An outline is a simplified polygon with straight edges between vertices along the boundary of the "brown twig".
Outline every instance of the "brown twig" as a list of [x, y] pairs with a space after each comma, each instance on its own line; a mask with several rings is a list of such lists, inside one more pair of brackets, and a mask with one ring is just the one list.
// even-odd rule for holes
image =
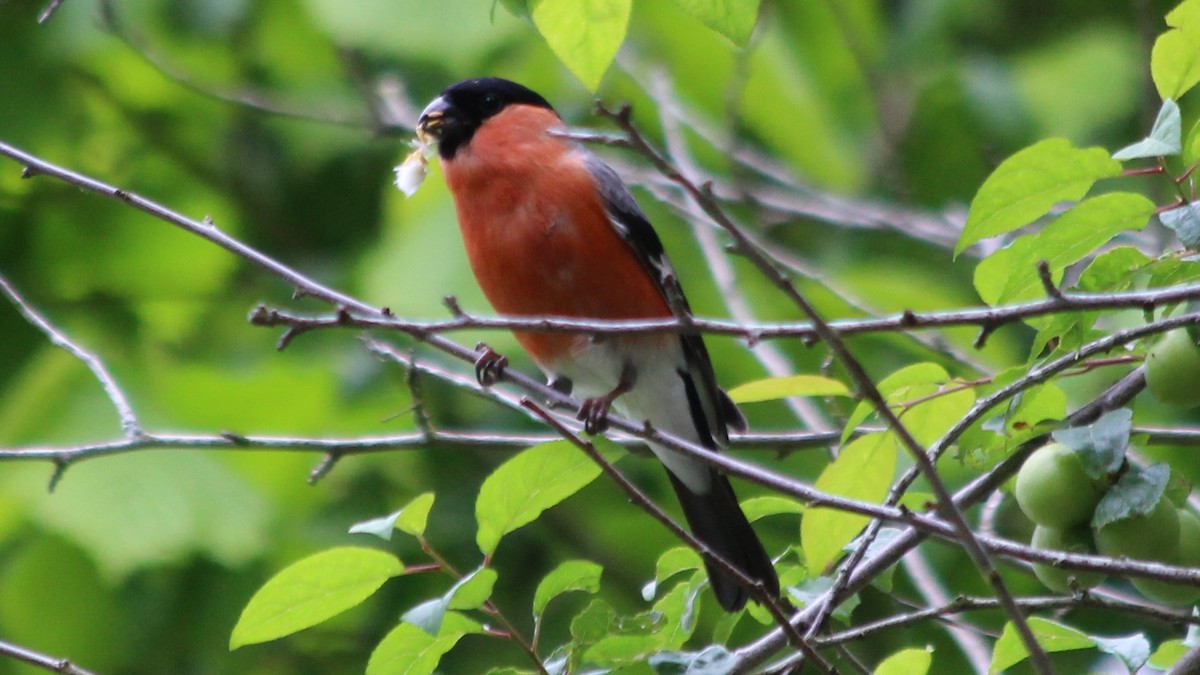
[[582, 438], [530, 399], [523, 399], [522, 404], [563, 437], [585, 453], [627, 494], [631, 501], [664, 525], [671, 533], [745, 587], [775, 619], [792, 645], [801, 651], [811, 663], [823, 672], [831, 673], [835, 672], [829, 664], [789, 622], [788, 609], [779, 599], [771, 596], [760, 583], [749, 577], [737, 567], [703, 543], [673, 519], [602, 456], [592, 443]]
[[734, 241], [734, 248], [758, 269], [760, 273], [802, 311], [821, 340], [848, 372], [859, 394], [872, 405], [911, 456], [933, 491], [943, 518], [952, 524], [958, 535], [962, 546], [1000, 601], [1030, 655], [1030, 662], [1038, 673], [1045, 675], [1052, 673], [1048, 656], [1037, 640], [1021, 609], [1012, 602], [1012, 596], [988, 554], [979, 543], [961, 511], [954, 503], [951, 494], [938, 474], [933, 461], [922, 446], [891, 409], [871, 378], [837, 333], [808, 300], [744, 234], [741, 229], [722, 209], [710, 191], [682, 174], [651, 146], [632, 123], [630, 107], [626, 105], [616, 110], [598, 107], [599, 112], [617, 124], [625, 134], [631, 148], [643, 155], [667, 178], [679, 184], [706, 214], [721, 226]]

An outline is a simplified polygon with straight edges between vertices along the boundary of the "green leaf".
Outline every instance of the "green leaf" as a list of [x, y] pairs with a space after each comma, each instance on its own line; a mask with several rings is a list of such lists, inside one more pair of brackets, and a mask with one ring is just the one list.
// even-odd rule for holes
[[431, 636], [435, 636], [440, 629], [448, 608], [448, 601], [445, 595], [421, 602], [403, 613], [401, 617], [402, 622], [415, 627]]
[[1165, 492], [1170, 478], [1170, 467], [1165, 463], [1159, 463], [1142, 469], [1132, 467], [1121, 476], [1117, 483], [1108, 490], [1097, 505], [1092, 521], [1092, 527], [1097, 530], [1113, 522], [1136, 516], [1148, 515], [1153, 511]]
[[504, 7], [509, 13], [518, 18], [529, 18], [528, 0], [498, 0], [500, 5]]
[[681, 8], [713, 30], [723, 35], [739, 46], [746, 46], [753, 31], [758, 16], [760, 0], [674, 0]]
[[955, 250], [955, 256], [978, 241], [1014, 230], [1030, 223], [1044, 214], [1058, 202], [1078, 200], [1084, 196], [1097, 179], [1119, 175], [1122, 167], [1101, 148], [1077, 149], [1064, 139], [1046, 139], [1018, 152], [1001, 163], [985, 181], [972, 201], [966, 225]]
[[554, 53], [590, 91], [596, 91], [603, 75], [614, 58], [626, 35], [632, 0], [530, 0], [532, 21]]
[[[1040, 646], [1049, 653], [1082, 649], [1095, 646], [1094, 641], [1087, 635], [1070, 627], [1037, 617], [1029, 617], [1028, 622]], [[989, 670], [990, 674], [1000, 673], [1024, 660], [1028, 655], [1027, 649], [1010, 621], [1004, 627], [1000, 638], [996, 641]]]
[[[685, 643], [693, 628], [691, 619], [697, 594], [706, 583], [703, 573], [696, 573], [689, 581], [678, 584], [654, 604], [653, 610], [632, 616], [615, 618], [608, 608], [606, 617], [605, 606], [592, 610], [599, 600], [593, 602], [584, 612], [590, 615], [596, 612], [587, 631], [588, 639], [576, 639], [582, 646], [594, 641], [584, 652], [584, 660], [600, 667], [644, 662], [649, 654], [665, 649], [678, 649]], [[571, 630], [575, 634], [575, 621]]]
[[590, 644], [595, 642], [609, 634], [616, 619], [616, 613], [608, 603], [602, 599], [595, 599], [572, 619], [570, 626], [570, 634], [579, 644]]
[[1159, 670], [1168, 670], [1176, 664], [1189, 650], [1182, 640], [1175, 639], [1165, 641], [1157, 648], [1147, 662], [1150, 667]]
[[494, 569], [480, 567], [460, 579], [442, 596], [425, 601], [410, 609], [402, 615], [402, 621], [413, 625], [431, 635], [436, 635], [441, 631], [444, 619], [452, 614], [449, 610], [475, 609], [481, 606], [489, 599], [497, 577]]
[[655, 673], [680, 673], [688, 675], [727, 675], [735, 671], [740, 661], [727, 649], [720, 645], [711, 645], [699, 652], [684, 652], [666, 651], [653, 654], [647, 659], [648, 665], [652, 667]]
[[482, 606], [490, 599], [498, 574], [493, 568], [480, 568], [469, 574], [457, 583], [449, 595], [449, 608], [453, 610], [465, 610], [476, 609]]
[[1161, 106], [1149, 136], [1141, 141], [1125, 147], [1113, 154], [1113, 159], [1124, 161], [1132, 159], [1160, 157], [1178, 155], [1182, 150], [1182, 123], [1180, 110], [1176, 102], [1170, 98], [1166, 98]]
[[1090, 425], [1053, 431], [1052, 437], [1075, 452], [1082, 464], [1086, 473], [1093, 478], [1100, 478], [1118, 470], [1124, 461], [1132, 427], [1132, 411], [1126, 407], [1105, 414]]
[[697, 605], [700, 593], [708, 584], [706, 575], [698, 572], [685, 582], [678, 584], [654, 604], [650, 615], [654, 621], [657, 643], [656, 650], [671, 649], [681, 649], [692, 635], [696, 626]]
[[[846, 445], [836, 459], [824, 469], [814, 485], [817, 490], [874, 503], [882, 503], [894, 476], [897, 454], [895, 436], [889, 433], [864, 435]], [[832, 509], [816, 507], [807, 509], [801, 521], [801, 541], [807, 566], [814, 571], [822, 570], [840, 555], [843, 547], [857, 535], [870, 519], [865, 516]]]
[[356, 547], [339, 547], [315, 554], [284, 568], [257, 591], [244, 609], [231, 634], [230, 649], [279, 638], [320, 623], [360, 603], [375, 592], [386, 580], [403, 572], [401, 561], [391, 554], [373, 549]]
[[1200, 25], [1185, 21], [1182, 26], [1165, 31], [1156, 40], [1151, 51], [1151, 72], [1153, 80], [1161, 98], [1177, 100], [1200, 80]]
[[416, 497], [401, 509], [388, 515], [356, 523], [350, 527], [349, 532], [371, 534], [386, 540], [390, 540], [393, 530], [398, 529], [414, 536], [423, 536], [429, 512], [434, 502], [434, 493], [430, 492]]
[[743, 511], [749, 521], [754, 522], [764, 517], [782, 514], [793, 514], [798, 515], [803, 513], [806, 505], [792, 498], [769, 495], [767, 496], [755, 497], [745, 500], [741, 505]]
[[775, 400], [795, 396], [851, 396], [850, 392], [844, 384], [834, 379], [816, 375], [794, 375], [792, 376], [768, 378], [746, 383], [731, 389], [728, 393], [732, 400], [738, 403], [745, 403]]
[[1187, 508], [1187, 500], [1193, 488], [1191, 481], [1182, 473], [1173, 468], [1170, 473], [1170, 477], [1164, 492], [1165, 496], [1169, 499], [1179, 508]]
[[[868, 547], [863, 559], [863, 564], [883, 554], [887, 550], [892, 542], [901, 535], [903, 531], [897, 528], [881, 527]], [[909, 491], [901, 500], [900, 504], [908, 507], [917, 512], [925, 511], [929, 504], [934, 501], [931, 495]], [[872, 585], [887, 593], [891, 593], [895, 566], [894, 565], [887, 568], [872, 581]], [[860, 545], [862, 537], [857, 538], [845, 546], [844, 551], [848, 553], [854, 550]], [[911, 499], [911, 504], [905, 501]]]
[[349, 528], [348, 532], [352, 534], [360, 533], [373, 535], [385, 540], [390, 540], [395, 527], [396, 520], [401, 515], [401, 511], [397, 511], [385, 516], [383, 516], [359, 522], [354, 524]]
[[648, 602], [656, 597], [659, 585], [676, 574], [686, 571], [690, 572], [700, 569], [703, 564], [699, 554], [689, 547], [679, 546], [668, 550], [660, 555], [656, 563], [655, 578], [642, 587], [642, 598]]
[[366, 675], [430, 675], [436, 670], [441, 658], [466, 634], [483, 632], [479, 626], [465, 617], [450, 612], [446, 617], [440, 634], [432, 635], [411, 624], [402, 623], [388, 633], [371, 654], [366, 670]]
[[1175, 28], [1182, 28], [1188, 26], [1200, 25], [1200, 1], [1194, 0], [1186, 0], [1178, 5], [1166, 15], [1165, 21], [1168, 26]]
[[395, 527], [408, 534], [419, 537], [424, 535], [429, 513], [435, 501], [435, 495], [431, 492], [427, 492], [411, 500], [400, 512], [400, 516], [395, 522]]
[[551, 572], [538, 584], [533, 601], [533, 616], [539, 619], [549, 602], [560, 595], [574, 591], [582, 591], [593, 594], [598, 592], [603, 567], [593, 562], [584, 560], [571, 560], [562, 563]]
[[976, 395], [973, 387], [954, 382], [943, 384], [932, 384], [915, 387], [908, 392], [908, 400], [924, 399], [901, 410], [900, 419], [907, 429], [920, 444], [927, 446], [939, 439], [974, 405]]
[[[1007, 246], [996, 251], [979, 262], [973, 272], [973, 284], [981, 299], [986, 303], [993, 306], [999, 303], [1012, 277], [1031, 274], [1037, 275], [1035, 271], [1031, 272], [1031, 265], [1036, 263], [1037, 252], [1035, 246], [1036, 236], [1022, 236], [1017, 238]], [[1051, 278], [1056, 285], [1061, 279], [1061, 271], [1056, 274], [1052, 271]]]
[[912, 648], [902, 650], [888, 657], [875, 670], [873, 675], [926, 675], [931, 665], [932, 657], [930, 648]]
[[1041, 297], [1045, 293], [1036, 268], [1040, 260], [1046, 260], [1054, 279], [1060, 279], [1063, 269], [1093, 253], [1117, 235], [1129, 230], [1139, 230], [1147, 225], [1156, 208], [1153, 202], [1141, 195], [1125, 192], [1115, 192], [1098, 196], [1079, 203], [1052, 222], [1024, 247], [1011, 246], [1013, 256], [1007, 263], [1009, 268], [1002, 292], [995, 298], [980, 295], [988, 304], [995, 305]]
[[1191, 250], [1200, 246], [1200, 202], [1193, 202], [1186, 205], [1161, 212], [1159, 218], [1163, 225], [1172, 230], [1183, 245]]
[[1004, 431], [1010, 439], [1022, 439], [1037, 433], [1037, 425], [1043, 422], [1061, 420], [1066, 416], [1067, 395], [1051, 381], [1045, 384], [1029, 388], [1016, 397], [1012, 406], [1005, 419]]
[[1200, 157], [1200, 118], [1193, 123], [1184, 142], [1183, 151], [1183, 161], [1187, 166], [1197, 162]]
[[[536, 519], [543, 512], [583, 488], [600, 474], [600, 468], [585, 454], [569, 442], [564, 440], [550, 442], [531, 447], [512, 457], [496, 469], [482, 484], [476, 503], [476, 516], [478, 523], [477, 542], [480, 549], [487, 556], [493, 554], [503, 536]], [[598, 447], [613, 447], [600, 439], [592, 439]]]
[[[803, 583], [787, 588], [787, 593], [804, 607], [810, 606], [826, 594], [833, 587], [833, 579], [825, 576], [806, 579]], [[843, 623], [849, 623], [853, 611], [861, 602], [861, 598], [856, 594], [846, 599], [834, 610], [832, 617]]]
[[1145, 635], [1141, 633], [1136, 633], [1128, 636], [1115, 638], [1107, 638], [1099, 636], [1090, 636], [1100, 651], [1113, 655], [1125, 663], [1131, 673], [1137, 673], [1150, 658], [1151, 646]]
[[[935, 363], [916, 363], [897, 370], [878, 383], [877, 388], [890, 404], [905, 400], [914, 389], [923, 385], [934, 385], [933, 390], [951, 379], [945, 369]], [[876, 412], [873, 404], [867, 401], [859, 402], [859, 404], [848, 418], [840, 441], [845, 444], [855, 429]]]
[[1097, 255], [1087, 266], [1080, 275], [1077, 287], [1084, 292], [1100, 292], [1125, 290], [1131, 287], [1135, 276], [1150, 262], [1150, 258], [1133, 246], [1119, 246]]

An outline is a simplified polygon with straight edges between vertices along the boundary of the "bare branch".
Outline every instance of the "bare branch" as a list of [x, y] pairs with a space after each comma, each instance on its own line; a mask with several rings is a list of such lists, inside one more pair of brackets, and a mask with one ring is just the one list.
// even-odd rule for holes
[[44, 24], [49, 21], [62, 4], [63, 0], [50, 0], [46, 7], [39, 13], [37, 20], [38, 24]]
[[736, 566], [711, 549], [668, 515], [643, 492], [602, 456], [592, 443], [583, 439], [529, 399], [524, 399], [521, 403], [545, 423], [582, 451], [629, 496], [630, 500], [660, 522], [674, 535], [707, 560], [713, 562], [726, 574], [734, 578], [752, 593], [756, 600], [772, 614], [791, 644], [801, 651], [817, 668], [827, 673], [836, 672], [789, 622], [788, 608], [766, 591], [762, 584], [749, 577]]
[[0, 292], [4, 293], [26, 320], [44, 334], [52, 345], [60, 347], [85, 364], [99, 383], [116, 410], [123, 432], [128, 439], [135, 440], [142, 434], [141, 426], [126, 396], [101, 360], [95, 355], [72, 340], [35, 309], [11, 284], [7, 279], [0, 275]]
[[[600, 334], [696, 332], [737, 337], [752, 341], [791, 338], [810, 340], [820, 338], [811, 322], [790, 322], [750, 323], [693, 317], [685, 324], [678, 319], [630, 320], [577, 319], [549, 316], [517, 316], [484, 317], [460, 312], [455, 318], [438, 321], [414, 321], [383, 314], [365, 316], [307, 315], [262, 306], [252, 311], [251, 320], [255, 325], [321, 329], [351, 327], [393, 329], [408, 333], [440, 334], [468, 330], [514, 330], [538, 332], [584, 332]], [[1063, 293], [1061, 297], [996, 307], [978, 307], [932, 312], [907, 311], [879, 318], [830, 320], [827, 325], [841, 336], [961, 326], [982, 326], [991, 331], [1005, 324], [1035, 317], [1110, 309], [1154, 309], [1200, 299], [1200, 283], [1138, 291], [1103, 294]]]
[[1021, 610], [1012, 601], [1012, 597], [986, 551], [980, 545], [962, 513], [954, 503], [950, 493], [938, 474], [932, 459], [896, 415], [855, 356], [848, 350], [840, 335], [834, 331], [808, 300], [777, 267], [765, 253], [746, 237], [741, 228], [725, 213], [709, 187], [699, 186], [670, 163], [648, 142], [631, 121], [631, 110], [628, 105], [613, 111], [598, 105], [599, 112], [617, 124], [625, 134], [630, 147], [649, 160], [665, 177], [679, 185], [705, 213], [721, 226], [732, 238], [734, 249], [749, 261], [807, 317], [817, 335], [849, 373], [859, 395], [869, 401], [913, 458], [916, 465], [932, 489], [943, 517], [954, 526], [966, 551], [1005, 608], [1030, 656], [1030, 661], [1038, 672], [1044, 675], [1051, 673], [1048, 656], [1036, 639]]
[[0, 654], [47, 671], [57, 673], [61, 675], [96, 675], [91, 672], [75, 665], [69, 660], [52, 657], [39, 652], [4, 641], [0, 641]]
[[[749, 303], [739, 289], [735, 272], [713, 230], [707, 227], [698, 226], [691, 228], [700, 246], [710, 271], [732, 316], [740, 323], [752, 321], [754, 316]], [[674, 111], [678, 110], [669, 80], [661, 70], [656, 69], [651, 72], [651, 90], [657, 101], [668, 149], [674, 162], [685, 172], [695, 174], [698, 170], [686, 146]], [[795, 366], [779, 348], [756, 340], [749, 349], [771, 376], [779, 377], [795, 373]], [[807, 398], [791, 397], [785, 402], [808, 429], [819, 431], [829, 429], [830, 425], [824, 414]]]

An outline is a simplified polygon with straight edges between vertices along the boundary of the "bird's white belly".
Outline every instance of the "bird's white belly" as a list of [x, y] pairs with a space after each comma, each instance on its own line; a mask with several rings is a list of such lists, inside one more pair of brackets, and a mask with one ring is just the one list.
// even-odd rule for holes
[[[683, 358], [677, 342], [652, 339], [631, 349], [625, 341], [601, 339], [584, 343], [581, 337], [581, 343], [569, 358], [560, 360], [548, 375], [568, 378], [574, 385], [572, 395], [579, 400], [607, 395], [617, 387], [626, 364], [633, 365], [635, 379], [632, 388], [614, 400], [613, 410], [635, 422], [649, 421], [652, 427], [695, 443], [700, 443], [688, 401], [684, 383], [678, 371], [683, 367]], [[710, 469], [704, 462], [654, 444], [647, 445], [669, 470], [694, 492], [707, 493], [710, 487]]]

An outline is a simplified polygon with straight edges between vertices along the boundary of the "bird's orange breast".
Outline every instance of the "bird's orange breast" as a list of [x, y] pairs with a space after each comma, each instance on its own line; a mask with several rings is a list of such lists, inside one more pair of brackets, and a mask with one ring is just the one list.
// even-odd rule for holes
[[[603, 319], [640, 319], [671, 316], [663, 294], [609, 220], [593, 177], [584, 164], [582, 152], [547, 131], [562, 124], [553, 111], [527, 106], [512, 106], [487, 121], [443, 168], [454, 199], [465, 247], [477, 281], [497, 312], [508, 315], [537, 315]], [[517, 333], [518, 339], [536, 361], [547, 366], [568, 355], [580, 336], [561, 333]]]

